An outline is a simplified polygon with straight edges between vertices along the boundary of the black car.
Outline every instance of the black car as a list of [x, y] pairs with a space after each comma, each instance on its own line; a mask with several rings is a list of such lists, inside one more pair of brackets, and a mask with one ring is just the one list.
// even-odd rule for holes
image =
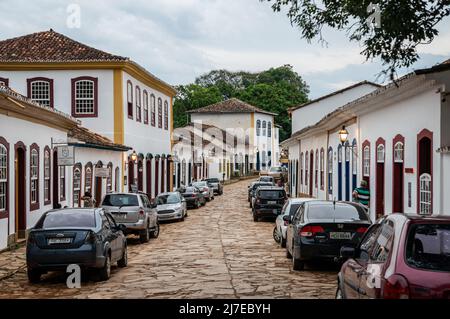
[[297, 211], [292, 217], [288, 216], [283, 217], [289, 224], [286, 237], [286, 254], [287, 258], [292, 258], [294, 270], [302, 270], [306, 261], [321, 259], [335, 261], [340, 255], [341, 246], [357, 245], [368, 228], [371, 224], [370, 219], [365, 208], [359, 204], [348, 202], [318, 201], [310, 201], [302, 204]]
[[124, 226], [117, 226], [112, 216], [101, 208], [93, 209], [80, 208], [76, 209], [71, 208], [67, 209], [55, 210], [43, 214], [29, 234], [27, 244], [26, 257], [29, 282], [38, 282], [42, 274], [55, 270], [66, 270], [68, 265], [75, 264], [83, 269], [92, 268], [97, 268], [101, 280], [109, 279], [111, 272], [111, 265], [117, 262], [119, 267], [127, 267], [127, 243], [125, 235], [123, 234]]
[[198, 188], [194, 186], [191, 186], [184, 188], [181, 193], [181, 195], [185, 198], [187, 207], [194, 208], [198, 208], [206, 204], [206, 199]]
[[223, 185], [218, 178], [208, 178], [203, 180], [206, 181], [211, 188], [213, 188], [214, 194], [221, 195], [223, 194]]
[[266, 182], [256, 181], [257, 182], [253, 182], [249, 187], [248, 192], [248, 200], [250, 204], [249, 204], [251, 209], [252, 207], [252, 199], [254, 198], [256, 190], [259, 188], [257, 187], [266, 186], [274, 186], [274, 183], [270, 182]]
[[257, 190], [253, 202], [253, 206], [252, 210], [254, 222], [259, 221], [260, 218], [271, 218], [275, 219], [280, 214], [285, 203], [287, 199], [286, 190], [285, 192], [284, 188], [272, 186], [260, 186]]

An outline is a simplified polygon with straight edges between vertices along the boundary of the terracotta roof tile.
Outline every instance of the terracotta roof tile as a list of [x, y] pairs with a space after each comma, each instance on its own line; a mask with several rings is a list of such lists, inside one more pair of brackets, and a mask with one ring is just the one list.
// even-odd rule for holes
[[[121, 144], [117, 144], [113, 142], [108, 138], [89, 130], [89, 129], [79, 126], [68, 132], [68, 137], [85, 143], [86, 146], [95, 147], [114, 150], [119, 151], [127, 151], [131, 149], [130, 147]], [[76, 141], [70, 144], [79, 144]], [[84, 144], [80, 144], [81, 147]]]
[[260, 113], [272, 115], [276, 116], [277, 114], [263, 110], [240, 100], [235, 98], [232, 98], [227, 100], [201, 108], [189, 111], [186, 113]]
[[71, 39], [61, 34], [56, 32], [51, 29], [50, 31], [39, 32], [23, 36], [0, 41], [0, 62], [75, 62], [82, 61], [86, 62], [105, 61], [127, 61], [130, 59], [112, 54], [88, 46]]

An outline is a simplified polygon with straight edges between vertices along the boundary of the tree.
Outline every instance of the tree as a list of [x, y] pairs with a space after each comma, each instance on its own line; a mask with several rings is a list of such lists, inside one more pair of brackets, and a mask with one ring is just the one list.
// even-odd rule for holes
[[[367, 59], [380, 58], [385, 68], [383, 73], [388, 74], [393, 78], [397, 69], [401, 67], [408, 67], [418, 60], [419, 56], [416, 48], [421, 44], [430, 44], [438, 34], [436, 26], [441, 20], [450, 14], [450, 0], [386, 0], [382, 1], [368, 0], [347, 0], [343, 1], [329, 0], [316, 1], [312, 0], [259, 0], [263, 2], [273, 2], [272, 9], [277, 12], [281, 11], [283, 7], [287, 7], [288, 11], [287, 15], [293, 25], [297, 26], [301, 30], [302, 37], [310, 41], [317, 38], [321, 41], [325, 41], [322, 34], [323, 27], [327, 27], [347, 31], [350, 40], [360, 42], [363, 47], [362, 53]], [[380, 25], [374, 25], [378, 12], [380, 17]]]
[[197, 78], [194, 84], [177, 87], [178, 93], [174, 103], [174, 121], [175, 127], [185, 126], [188, 122], [188, 117], [185, 112], [194, 109], [206, 106], [212, 104], [234, 97], [241, 99], [243, 101], [270, 112], [279, 114], [275, 119], [276, 124], [280, 125], [280, 141], [289, 137], [291, 132], [291, 125], [287, 110], [289, 107], [307, 102], [308, 98], [309, 89], [307, 85], [299, 75], [294, 71], [290, 65], [286, 65], [281, 67], [271, 69], [258, 73], [242, 72], [244, 71], [232, 72], [225, 70], [214, 70]]

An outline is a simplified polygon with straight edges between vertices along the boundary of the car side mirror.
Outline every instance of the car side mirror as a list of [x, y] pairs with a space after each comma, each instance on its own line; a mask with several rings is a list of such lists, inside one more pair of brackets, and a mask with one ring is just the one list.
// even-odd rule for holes
[[288, 222], [290, 225], [292, 221], [291, 219], [291, 216], [289, 215], [284, 215], [283, 217], [283, 221]]
[[354, 258], [356, 255], [356, 251], [355, 247], [347, 246], [342, 246], [340, 252], [340, 257], [345, 260], [352, 258]]

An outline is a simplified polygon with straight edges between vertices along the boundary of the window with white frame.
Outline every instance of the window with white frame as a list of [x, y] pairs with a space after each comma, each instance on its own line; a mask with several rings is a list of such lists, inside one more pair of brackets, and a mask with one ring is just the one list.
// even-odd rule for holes
[[363, 150], [363, 176], [368, 177], [370, 176], [370, 148], [369, 146], [365, 146]]
[[116, 167], [115, 172], [115, 192], [118, 192], [119, 190], [120, 174], [119, 167]]
[[261, 121], [259, 120], [257, 120], [256, 125], [256, 135], [259, 136], [260, 136], [261, 128]]
[[45, 151], [44, 149], [44, 202], [49, 202], [51, 201], [50, 194], [50, 152], [47, 148]]
[[168, 130], [169, 122], [169, 106], [167, 101], [165, 101], [164, 104], [164, 129], [167, 130]]
[[146, 90], [144, 90], [143, 95], [144, 113], [144, 124], [148, 124], [149, 122], [149, 107], [148, 94]]
[[160, 97], [158, 100], [158, 128], [162, 128], [162, 100]]
[[106, 179], [106, 189], [107, 193], [113, 192], [112, 191], [112, 173], [113, 167], [112, 163], [109, 163], [107, 167], [108, 171], [108, 177]]
[[65, 190], [66, 189], [65, 186], [66, 181], [65, 174], [65, 166], [60, 166], [59, 169], [59, 197], [62, 202], [63, 199], [64, 201], [66, 197]]
[[310, 153], [306, 152], [305, 157], [305, 186], [308, 186], [309, 180], [309, 174], [308, 170], [309, 166], [309, 154]]
[[333, 149], [330, 147], [328, 151], [328, 159], [327, 157], [328, 165], [328, 188], [329, 194], [332, 194], [333, 188]]
[[385, 161], [385, 146], [383, 144], [379, 144], [377, 147], [377, 163], [384, 163]]
[[404, 144], [401, 142], [397, 142], [394, 146], [394, 162], [397, 163], [403, 163], [404, 159]]
[[318, 182], [319, 176], [319, 154], [318, 150], [316, 150], [315, 157], [315, 187], [318, 188], [319, 180]]
[[267, 135], [268, 137], [272, 137], [272, 123], [269, 121], [267, 125]]
[[431, 189], [432, 185], [432, 179], [430, 174], [425, 173], [420, 176], [420, 201], [419, 214], [422, 215], [431, 215], [432, 213], [431, 208], [432, 204], [431, 199], [432, 201], [432, 193]]
[[37, 203], [39, 199], [38, 195], [39, 187], [39, 154], [37, 149], [31, 149], [30, 173], [31, 189], [31, 197], [30, 199], [32, 204]]
[[262, 124], [262, 136], [266, 136], [266, 125], [267, 125], [266, 121], [263, 121]]
[[8, 150], [5, 145], [1, 144], [0, 145], [0, 212], [2, 212], [6, 211], [7, 207], [7, 203], [8, 179]]
[[53, 107], [51, 99], [52, 81], [50, 80], [32, 80], [29, 84], [29, 97], [34, 101], [38, 103], [49, 107]]
[[353, 175], [357, 175], [357, 152], [358, 152], [357, 148], [357, 144], [356, 140], [354, 140], [352, 146], [352, 171]]
[[300, 158], [300, 184], [302, 185], [304, 182], [304, 177], [303, 179], [304, 173], [304, 155], [305, 154], [301, 153]]
[[142, 116], [141, 98], [141, 91], [139, 87], [137, 85], [136, 88], [136, 92], [135, 96], [136, 102], [136, 121], [141, 122]]
[[73, 174], [73, 207], [80, 207], [81, 191], [81, 179], [82, 175], [81, 170], [81, 165], [78, 165], [74, 167]]
[[92, 116], [96, 115], [96, 95], [95, 82], [92, 80], [82, 79], [84, 80], [79, 80], [75, 81], [74, 104], [75, 102], [74, 109], [74, 115], [92, 115]]
[[92, 194], [91, 192], [92, 190], [92, 166], [91, 164], [87, 164], [85, 170], [85, 192], [88, 192]]
[[151, 124], [154, 128], [156, 124], [155, 118], [156, 116], [156, 100], [154, 95], [152, 94], [150, 98], [151, 117]]
[[320, 154], [320, 187], [323, 191], [324, 187], [324, 163], [324, 149], [321, 149]]

